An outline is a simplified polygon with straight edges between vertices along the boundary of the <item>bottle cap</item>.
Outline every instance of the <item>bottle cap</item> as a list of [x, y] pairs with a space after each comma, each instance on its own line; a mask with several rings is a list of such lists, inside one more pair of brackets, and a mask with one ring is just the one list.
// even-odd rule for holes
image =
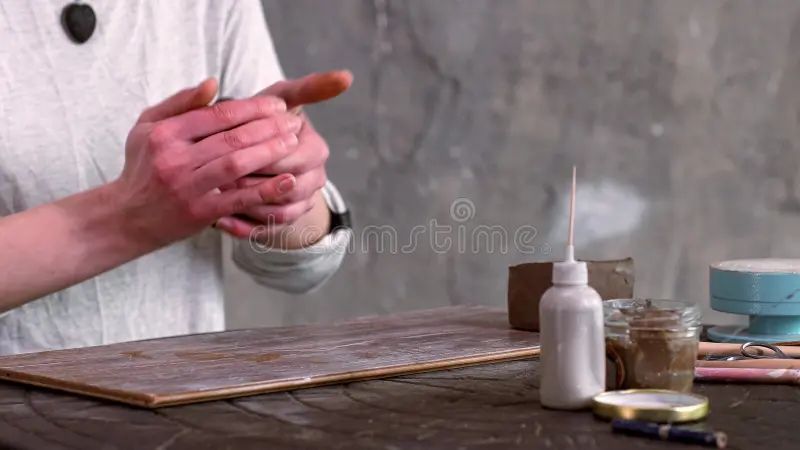
[[571, 261], [566, 261], [553, 263], [553, 271], [552, 280], [553, 284], [568, 285], [583, 285], [588, 284], [588, 272], [586, 263], [581, 261]]
[[649, 389], [632, 389], [619, 391], [610, 391], [599, 394], [593, 398], [593, 411], [595, 415], [608, 419], [617, 419], [638, 420], [662, 423], [668, 423], [689, 422], [699, 420], [707, 416], [709, 411], [709, 405], [708, 398], [700, 395], [669, 390]]

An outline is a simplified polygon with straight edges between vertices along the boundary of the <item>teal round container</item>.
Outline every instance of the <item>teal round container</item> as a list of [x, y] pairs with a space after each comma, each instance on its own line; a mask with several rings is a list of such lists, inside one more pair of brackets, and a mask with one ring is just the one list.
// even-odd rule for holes
[[800, 259], [778, 259], [768, 258], [724, 261], [710, 265], [709, 289], [711, 306], [714, 310], [749, 316], [749, 326], [721, 326], [711, 328], [708, 333], [710, 339], [720, 342], [780, 342], [800, 340]]

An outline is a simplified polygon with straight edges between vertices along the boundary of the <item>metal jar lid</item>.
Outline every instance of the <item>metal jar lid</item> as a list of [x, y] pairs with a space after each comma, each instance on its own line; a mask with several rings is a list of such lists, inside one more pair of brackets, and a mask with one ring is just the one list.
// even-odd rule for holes
[[634, 299], [611, 299], [603, 302], [604, 322], [606, 326], [616, 329], [623, 329], [632, 328], [644, 330], [666, 330], [693, 329], [699, 327], [701, 322], [701, 311], [699, 306], [693, 303], [677, 300], [632, 298]]
[[610, 391], [599, 394], [593, 398], [593, 411], [595, 415], [608, 419], [617, 419], [638, 420], [662, 423], [670, 423], [689, 422], [702, 419], [708, 415], [709, 409], [708, 398], [700, 395], [669, 390], [649, 389], [629, 389], [631, 390]]

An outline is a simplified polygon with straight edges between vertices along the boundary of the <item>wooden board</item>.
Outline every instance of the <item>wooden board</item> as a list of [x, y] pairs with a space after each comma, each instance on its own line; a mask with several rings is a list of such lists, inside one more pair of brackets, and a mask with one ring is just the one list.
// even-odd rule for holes
[[0, 357], [0, 378], [148, 407], [175, 405], [365, 379], [376, 378], [529, 357], [538, 355], [538, 334], [508, 328], [505, 311], [478, 307], [451, 307], [379, 317], [364, 318], [342, 324], [239, 330], [123, 343], [101, 346]]

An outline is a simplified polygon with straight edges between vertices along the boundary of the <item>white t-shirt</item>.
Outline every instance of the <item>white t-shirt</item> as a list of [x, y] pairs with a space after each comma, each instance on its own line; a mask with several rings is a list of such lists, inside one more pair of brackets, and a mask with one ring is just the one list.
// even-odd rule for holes
[[[79, 46], [68, 39], [60, 23], [60, 12], [70, 0], [0, 0], [0, 216], [12, 214], [115, 180], [124, 166], [124, 140], [141, 110], [211, 75], [221, 79], [221, 97], [248, 97], [283, 77], [258, 0], [95, 0], [90, 3], [97, 15], [97, 28], [89, 41]], [[221, 240], [219, 231], [210, 230], [145, 256], [92, 279], [0, 315], [0, 354], [112, 343], [121, 341], [224, 329]], [[234, 244], [234, 260], [263, 284], [297, 293], [315, 287], [332, 274], [341, 262], [350, 232], [338, 232], [326, 237], [310, 251], [256, 253], [245, 241]], [[331, 184], [325, 191], [328, 199], [340, 200]]]

